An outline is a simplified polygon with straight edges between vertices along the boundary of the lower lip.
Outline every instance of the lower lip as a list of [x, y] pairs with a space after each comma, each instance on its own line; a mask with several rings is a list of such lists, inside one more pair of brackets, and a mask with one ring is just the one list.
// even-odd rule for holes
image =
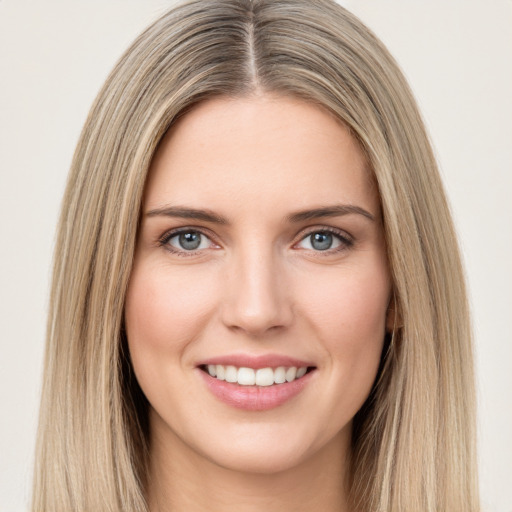
[[202, 370], [198, 369], [210, 391], [220, 400], [230, 406], [240, 409], [255, 411], [262, 411], [272, 409], [285, 403], [299, 394], [310, 381], [312, 376], [315, 372], [314, 370], [309, 372], [302, 377], [294, 381], [281, 384], [275, 384], [271, 386], [244, 386], [234, 383], [229, 383], [210, 376], [209, 374]]

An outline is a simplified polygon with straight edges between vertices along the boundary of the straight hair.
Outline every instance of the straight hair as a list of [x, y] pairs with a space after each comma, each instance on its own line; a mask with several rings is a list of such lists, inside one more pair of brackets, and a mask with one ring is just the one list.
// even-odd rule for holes
[[355, 510], [366, 512], [475, 512], [479, 510], [475, 447], [475, 411], [471, 334], [464, 278], [454, 228], [432, 149], [414, 98], [396, 62], [372, 32], [344, 8], [329, 0], [192, 0], [172, 9], [144, 31], [120, 59], [94, 102], [76, 148], [63, 201], [54, 258], [32, 506], [32, 512], [147, 511], [145, 491], [148, 462], [148, 405], [133, 375], [123, 326], [124, 302], [131, 271], [145, 181], [157, 145], [173, 123], [200, 102], [216, 97], [239, 97], [268, 92], [299, 98], [325, 109], [347, 126], [364, 151], [380, 197], [397, 324], [383, 351], [381, 367], [372, 392], [354, 420], [351, 459], [351, 498]]

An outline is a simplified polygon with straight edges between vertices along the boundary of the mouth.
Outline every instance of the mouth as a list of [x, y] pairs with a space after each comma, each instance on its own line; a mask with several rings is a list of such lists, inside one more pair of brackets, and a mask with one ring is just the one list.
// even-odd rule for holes
[[313, 371], [316, 367], [308, 366], [280, 366], [275, 368], [269, 367], [260, 368], [256, 369], [248, 367], [237, 367], [233, 365], [211, 364], [206, 365], [201, 365], [199, 368], [213, 378], [217, 380], [241, 386], [269, 387], [293, 382], [302, 378], [307, 374]]
[[317, 372], [317, 368], [305, 362], [284, 357], [264, 357], [257, 358], [229, 356], [222, 361], [218, 359], [204, 362], [197, 367], [207, 387], [214, 396], [222, 402], [232, 407], [249, 411], [262, 411], [272, 409], [284, 404], [301, 393]]

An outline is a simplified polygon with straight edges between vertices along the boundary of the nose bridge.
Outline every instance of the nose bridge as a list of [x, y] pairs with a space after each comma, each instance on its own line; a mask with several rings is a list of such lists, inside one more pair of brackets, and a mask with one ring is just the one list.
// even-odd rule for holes
[[270, 245], [262, 247], [249, 244], [234, 253], [229, 278], [229, 291], [226, 298], [224, 314], [224, 321], [229, 327], [241, 329], [252, 335], [264, 333], [271, 329], [287, 326], [291, 319], [291, 305], [288, 300], [285, 285], [286, 278], [279, 257]]

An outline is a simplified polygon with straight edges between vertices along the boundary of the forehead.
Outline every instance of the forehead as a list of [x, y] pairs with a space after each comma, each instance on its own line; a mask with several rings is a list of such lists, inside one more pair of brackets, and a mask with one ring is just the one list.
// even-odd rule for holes
[[162, 140], [152, 163], [146, 188], [145, 205], [149, 208], [169, 203], [186, 204], [191, 206], [227, 209], [239, 207], [242, 211], [256, 204], [261, 209], [275, 210], [281, 207], [305, 208], [330, 203], [361, 204], [374, 211], [378, 210], [378, 199], [366, 160], [357, 142], [346, 127], [332, 115], [317, 105], [289, 97], [265, 94], [243, 98], [218, 98], [202, 102], [176, 123]]

